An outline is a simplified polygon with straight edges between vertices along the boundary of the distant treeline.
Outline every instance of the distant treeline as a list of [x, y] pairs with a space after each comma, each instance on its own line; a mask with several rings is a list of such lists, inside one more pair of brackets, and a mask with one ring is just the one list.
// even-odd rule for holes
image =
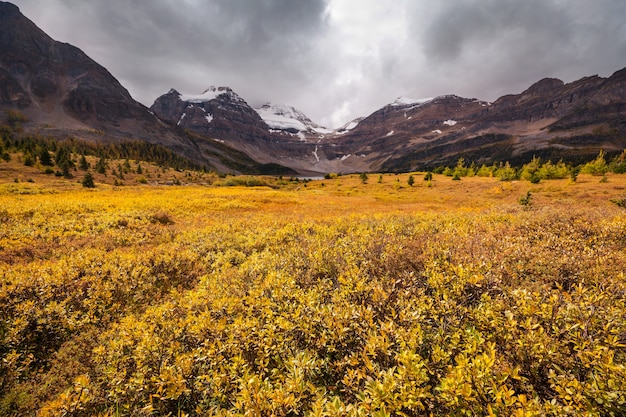
[[513, 166], [509, 162], [478, 166], [474, 163], [467, 165], [464, 158], [460, 158], [455, 167], [441, 166], [436, 168], [431, 172], [453, 177], [455, 179], [468, 176], [496, 177], [503, 181], [523, 179], [535, 183], [545, 179], [560, 179], [570, 177], [574, 182], [579, 173], [602, 176], [610, 172], [615, 173], [626, 173], [626, 150], [607, 161], [607, 154], [601, 150], [597, 157], [590, 161], [576, 165], [559, 161], [555, 163], [550, 160], [543, 161], [538, 157], [533, 157], [531, 161], [519, 167]]
[[[10, 152], [22, 152], [25, 156], [33, 159], [38, 158], [48, 152], [65, 154], [86, 155], [109, 159], [129, 159], [153, 163], [164, 168], [171, 168], [179, 170], [200, 170], [205, 168], [179, 155], [163, 146], [139, 140], [131, 140], [107, 144], [90, 142], [72, 137], [61, 139], [46, 137], [36, 134], [18, 135], [11, 126], [0, 125], [0, 155], [6, 160]], [[41, 165], [46, 165], [44, 160]]]

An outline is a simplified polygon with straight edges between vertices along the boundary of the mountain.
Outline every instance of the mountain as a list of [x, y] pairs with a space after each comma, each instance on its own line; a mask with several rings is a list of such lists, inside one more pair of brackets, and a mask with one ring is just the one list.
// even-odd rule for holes
[[10, 3], [0, 1], [0, 109], [14, 108], [18, 110], [29, 119], [23, 126], [26, 134], [35, 133], [62, 139], [71, 136], [97, 143], [110, 143], [131, 140], [141, 140], [166, 147], [196, 163], [224, 172], [294, 172], [288, 169], [260, 164], [241, 151], [187, 132], [179, 126], [169, 124], [157, 117], [148, 108], [134, 100], [126, 89], [104, 68], [74, 46], [53, 40], [32, 22], [22, 15], [18, 7]]
[[259, 148], [266, 147], [272, 139], [268, 128], [261, 118], [244, 100], [228, 87], [212, 87], [205, 90], [202, 94], [194, 95], [184, 95], [173, 89], [156, 99], [150, 109], [159, 117], [176, 125], [207, 137], [215, 138], [251, 152]]
[[173, 145], [186, 143], [185, 135], [170, 129], [152, 115], [147, 108], [133, 100], [130, 95], [108, 71], [75, 47], [52, 39], [21, 14], [18, 8], [10, 3], [0, 2], [0, 105], [4, 107], [14, 107], [26, 114], [30, 120], [42, 130], [52, 132], [74, 132], [88, 135], [95, 130], [104, 131], [111, 140], [130, 137], [148, 140], [156, 140]]
[[453, 164], [461, 157], [477, 163], [490, 163], [509, 160], [513, 163], [525, 163], [535, 155], [547, 159], [566, 159], [574, 162], [594, 157], [601, 150], [615, 152], [626, 149], [626, 68], [607, 78], [595, 76], [568, 83], [555, 79], [543, 79], [521, 93], [504, 96], [492, 103], [450, 95], [422, 100], [399, 99], [364, 118], [355, 128], [340, 136], [333, 137], [328, 143], [335, 151], [334, 155], [327, 151], [330, 158], [343, 160], [339, 168], [349, 171], [353, 160], [358, 159], [359, 166], [368, 166], [370, 170], [403, 171]]
[[322, 172], [317, 166], [316, 143], [323, 128], [315, 124], [302, 113], [291, 107], [266, 105], [257, 110], [252, 107], [229, 87], [217, 87], [211, 86], [201, 94], [183, 94], [173, 89], [156, 99], [151, 108], [156, 115], [166, 121], [244, 152], [251, 158], [260, 163], [281, 165], [305, 175], [317, 175]]
[[359, 117], [354, 119], [335, 130], [336, 135], [337, 134], [343, 134], [355, 128], [364, 118], [365, 117]]
[[335, 172], [384, 171], [407, 171], [455, 164], [460, 157], [477, 164], [507, 161], [521, 165], [536, 155], [545, 159], [563, 159], [575, 162], [595, 157], [599, 151], [617, 152], [626, 148], [626, 68], [607, 78], [592, 76], [570, 83], [548, 78], [537, 82], [521, 93], [504, 96], [491, 103], [477, 99], [448, 95], [423, 99], [400, 97], [366, 117], [357, 119], [333, 131], [317, 125], [301, 112], [291, 106], [267, 104], [255, 110], [227, 87], [213, 88], [199, 96], [186, 96], [173, 90], [158, 99], [152, 107], [157, 115], [200, 134], [208, 135], [244, 152], [257, 161], [277, 163], [307, 174]]

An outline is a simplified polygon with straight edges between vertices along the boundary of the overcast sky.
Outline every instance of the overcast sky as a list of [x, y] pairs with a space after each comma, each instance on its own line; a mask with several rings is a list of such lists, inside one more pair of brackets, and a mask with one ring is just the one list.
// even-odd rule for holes
[[129, 91], [133, 97], [147, 106], [172, 87], [185, 94], [200, 94], [210, 85], [229, 86], [251, 105], [258, 106], [267, 101], [296, 106], [315, 121], [336, 128], [358, 116], [365, 116], [400, 96], [422, 98], [448, 94], [491, 100], [508, 93], [519, 93], [541, 78], [554, 77], [570, 82], [584, 76], [598, 74], [605, 77], [626, 66], [626, 0], [151, 0], [13, 0], [25, 15], [56, 40], [73, 44], [110, 71]]

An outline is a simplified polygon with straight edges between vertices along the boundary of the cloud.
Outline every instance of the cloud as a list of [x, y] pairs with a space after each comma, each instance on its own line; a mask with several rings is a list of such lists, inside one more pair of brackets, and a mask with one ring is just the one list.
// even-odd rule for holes
[[135, 98], [147, 105], [172, 87], [188, 93], [200, 93], [210, 85], [228, 85], [254, 106], [269, 101], [294, 105], [317, 121], [334, 127], [370, 113], [401, 95], [418, 98], [451, 93], [490, 100], [507, 93], [519, 92], [543, 77], [557, 77], [567, 81], [597, 73], [606, 76], [626, 65], [626, 2], [618, 0], [449, 0], [442, 2], [419, 0], [156, 0], [131, 2], [124, 0], [14, 0], [24, 13], [53, 38], [76, 45], [113, 73]]
[[444, 7], [427, 27], [426, 31], [422, 34], [424, 47], [427, 56], [438, 62], [445, 62], [459, 58], [467, 51], [474, 51], [480, 46], [488, 46], [501, 42], [498, 52], [507, 52], [504, 46], [512, 46], [514, 41], [523, 41], [516, 46], [524, 48], [536, 48], [538, 39], [544, 45], [560, 44], [567, 41], [572, 27], [566, 8], [544, 0], [526, 0], [522, 2], [511, 0], [485, 0], [481, 1], [466, 1], [446, 2]]
[[466, 79], [454, 82], [455, 87], [494, 99], [499, 94], [519, 91], [534, 80], [549, 76], [562, 77], [570, 81], [577, 77], [601, 72], [607, 75], [625, 65], [625, 55], [619, 55], [626, 45], [623, 16], [626, 16], [626, 3], [620, 0], [601, 0], [595, 3], [582, 0], [559, 1], [533, 0], [518, 1], [512, 0], [452, 0], [437, 9], [426, 29], [412, 33], [416, 38], [421, 40], [424, 53], [434, 70], [443, 71], [456, 79]]
[[234, 82], [242, 86], [248, 82], [264, 85], [278, 85], [278, 79], [288, 85], [306, 80], [308, 76], [304, 65], [318, 33], [323, 33], [326, 3], [321, 0], [269, 0], [254, 2], [244, 0], [190, 1], [152, 0], [147, 2], [68, 0], [49, 0], [44, 11], [39, 11], [35, 0], [18, 1], [26, 13], [32, 9], [36, 23], [52, 27], [55, 38], [76, 44], [106, 67], [112, 70], [117, 77], [130, 83], [132, 93], [146, 103], [156, 98], [155, 86], [159, 79], [164, 84], [159, 87], [158, 95], [171, 87], [200, 90], [213, 83], [218, 84]]

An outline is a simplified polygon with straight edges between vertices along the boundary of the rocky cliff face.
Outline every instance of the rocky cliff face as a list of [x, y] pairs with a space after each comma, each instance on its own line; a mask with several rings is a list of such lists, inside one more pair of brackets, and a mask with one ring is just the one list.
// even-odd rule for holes
[[233, 144], [267, 146], [271, 141], [271, 136], [268, 127], [254, 110], [240, 97], [228, 87], [210, 87], [199, 95], [184, 95], [173, 89], [156, 99], [151, 109], [156, 115], [178, 126], [208, 137], [217, 138]]

